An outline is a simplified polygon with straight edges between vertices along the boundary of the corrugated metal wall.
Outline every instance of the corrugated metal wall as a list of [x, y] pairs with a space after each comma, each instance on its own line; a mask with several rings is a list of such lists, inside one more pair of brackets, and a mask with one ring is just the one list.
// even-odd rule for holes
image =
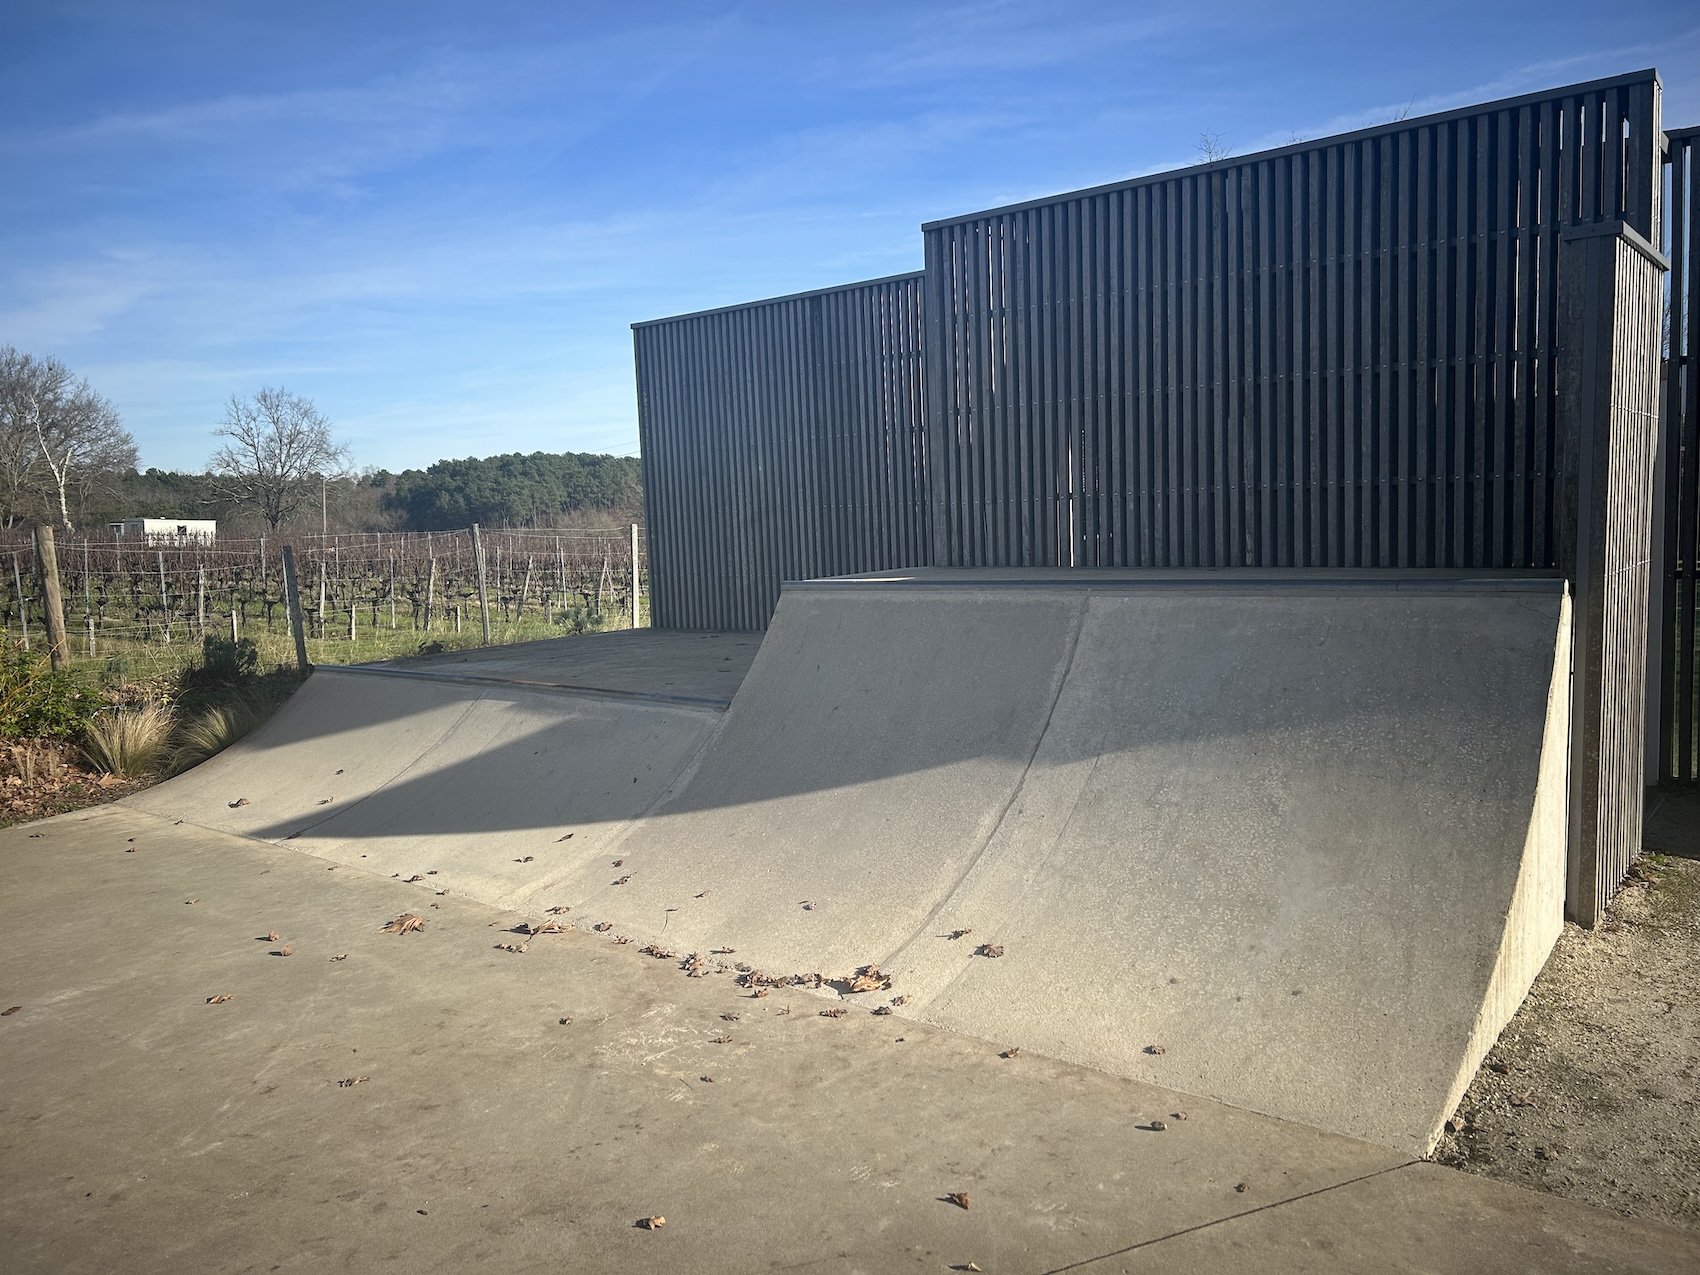
[[1559, 233], [1565, 226], [1621, 219], [1657, 243], [1658, 79], [1650, 71], [931, 224], [925, 229], [932, 560], [939, 565], [1556, 567], [1554, 359]]
[[840, 288], [634, 325], [640, 429], [649, 535], [653, 623], [659, 627], [759, 630], [770, 618], [782, 580], [920, 565], [929, 553], [925, 476], [920, 275], [910, 274]]
[[1700, 195], [1700, 127], [1668, 132], [1670, 169], [1668, 357], [1664, 389], [1664, 561], [1662, 655], [1659, 740], [1665, 751], [1661, 773], [1665, 777], [1700, 780], [1700, 741], [1697, 736], [1698, 657], [1700, 653], [1696, 590], [1700, 580], [1700, 375], [1700, 272], [1697, 267], [1696, 197]]

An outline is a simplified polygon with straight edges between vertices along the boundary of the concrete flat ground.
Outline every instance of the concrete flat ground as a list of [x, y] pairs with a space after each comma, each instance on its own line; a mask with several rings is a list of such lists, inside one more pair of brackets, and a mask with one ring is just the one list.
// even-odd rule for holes
[[[420, 1270], [823, 1271], [1691, 1271], [1700, 1268], [1700, 1237], [1410, 1160], [1396, 1152], [1108, 1075], [857, 1008], [838, 1020], [819, 1014], [836, 1003], [780, 988], [758, 1000], [723, 976], [695, 978], [606, 934], [541, 935], [513, 954], [515, 914], [278, 847], [117, 806], [0, 832], [0, 1009], [0, 1097], [0, 1251], [10, 1272]], [[395, 937], [379, 927], [405, 911], [425, 918], [424, 930]]]
[[729, 703], [747, 673], [762, 640], [761, 633], [713, 633], [642, 629], [573, 636], [511, 645], [442, 652], [354, 667], [420, 676], [489, 680], [512, 685], [586, 689], [617, 693], [707, 701], [722, 707]]

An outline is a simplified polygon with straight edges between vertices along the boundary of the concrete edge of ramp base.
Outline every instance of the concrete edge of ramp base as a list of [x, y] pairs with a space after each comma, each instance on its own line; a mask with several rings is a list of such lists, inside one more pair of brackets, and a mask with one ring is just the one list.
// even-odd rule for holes
[[364, 871], [416, 880], [431, 889], [504, 906], [547, 889], [560, 876], [584, 867], [688, 770], [723, 719], [722, 710], [657, 697], [382, 674], [322, 666], [267, 723], [208, 762], [126, 800], [144, 811], [231, 833], [283, 844]]
[[609, 846], [626, 864], [617, 886], [604, 864], [559, 877], [556, 893], [583, 916], [683, 952], [733, 948], [757, 970], [842, 975], [872, 962], [895, 978], [891, 990], [854, 1000], [904, 996], [898, 1014], [1424, 1155], [1562, 929], [1570, 607], [1561, 581], [1407, 574], [1364, 582], [1254, 575], [1083, 580], [1064, 571], [977, 585], [975, 572], [930, 573], [927, 579], [818, 582], [785, 590], [764, 644], [724, 723], [687, 779]]

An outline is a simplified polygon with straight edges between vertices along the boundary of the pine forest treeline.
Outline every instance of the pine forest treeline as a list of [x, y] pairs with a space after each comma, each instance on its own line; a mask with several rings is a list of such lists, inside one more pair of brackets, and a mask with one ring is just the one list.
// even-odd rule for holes
[[[393, 474], [382, 470], [325, 481], [321, 496], [297, 517], [301, 531], [318, 531], [322, 522], [332, 534], [377, 531], [433, 532], [465, 527], [475, 522], [490, 527], [610, 527], [643, 520], [639, 459], [593, 453], [539, 453], [442, 460], [428, 467]], [[259, 534], [252, 513], [232, 506], [215, 476], [150, 469], [114, 474], [104, 483], [78, 494], [71, 512], [80, 529], [99, 528], [126, 517], [218, 518], [221, 535]]]

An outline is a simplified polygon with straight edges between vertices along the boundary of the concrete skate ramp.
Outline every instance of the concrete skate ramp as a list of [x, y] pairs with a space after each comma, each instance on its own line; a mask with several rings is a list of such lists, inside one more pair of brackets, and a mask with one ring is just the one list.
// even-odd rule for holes
[[579, 693], [320, 667], [269, 723], [219, 756], [130, 800], [144, 810], [208, 827], [276, 842], [382, 875], [420, 876], [423, 908], [430, 887], [501, 905], [527, 898], [593, 858], [689, 766], [719, 723], [721, 712], [711, 706], [617, 694]]
[[1415, 1152], [1427, 1151], [1483, 1055], [1522, 998], [1561, 928], [1569, 607], [1557, 580], [1225, 575], [927, 572], [789, 587], [721, 732], [655, 811], [605, 846], [624, 866], [603, 859], [551, 883], [576, 912], [682, 953], [727, 946], [764, 972], [842, 975], [872, 961], [896, 977], [890, 993], [854, 997], [864, 1005], [906, 994], [897, 1013]]

